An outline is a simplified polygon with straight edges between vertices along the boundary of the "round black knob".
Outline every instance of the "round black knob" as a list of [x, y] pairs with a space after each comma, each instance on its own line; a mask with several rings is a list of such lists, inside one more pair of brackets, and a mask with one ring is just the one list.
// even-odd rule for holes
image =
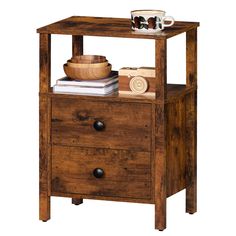
[[95, 170], [94, 168], [93, 175], [97, 178], [102, 178], [104, 174], [104, 170], [100, 168], [96, 168]]
[[101, 131], [105, 129], [105, 124], [101, 121], [97, 120], [99, 121], [95, 121], [93, 125], [94, 129], [98, 131]]

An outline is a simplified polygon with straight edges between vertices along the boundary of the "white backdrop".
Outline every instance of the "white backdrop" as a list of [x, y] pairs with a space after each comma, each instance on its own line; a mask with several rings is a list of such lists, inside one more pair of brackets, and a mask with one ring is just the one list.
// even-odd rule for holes
[[[0, 98], [1, 110], [0, 135], [1, 139], [0, 158], [0, 235], [104, 235], [188, 235], [213, 234], [236, 235], [235, 222], [236, 203], [235, 174], [236, 163], [235, 138], [236, 127], [235, 103], [236, 99], [235, 90], [235, 67], [236, 40], [233, 1], [201, 1], [175, 0], [156, 1], [152, 0], [138, 1], [119, 1], [103, 0], [77, 1], [73, 0], [61, 1], [42, 0], [38, 1], [22, 0], [9, 0], [1, 3], [0, 12], [0, 57], [1, 67]], [[198, 38], [199, 48], [199, 64], [198, 68], [199, 80], [198, 123], [198, 213], [191, 216], [185, 213], [185, 197], [184, 192], [178, 193], [167, 200], [167, 229], [161, 233], [154, 230], [154, 205], [85, 200], [83, 205], [77, 207], [70, 204], [70, 199], [52, 198], [52, 209], [51, 220], [46, 223], [38, 221], [38, 36], [35, 29], [50, 23], [74, 15], [129, 17], [129, 12], [134, 9], [163, 9], [178, 20], [195, 21], [201, 21]], [[85, 53], [100, 53], [106, 55], [116, 69], [125, 66], [154, 65], [153, 41], [97, 38], [85, 37]], [[170, 39], [168, 46], [168, 75], [171, 82], [184, 81], [184, 47], [184, 36], [180, 36], [175, 39]], [[53, 65], [52, 72], [53, 80], [63, 75], [62, 65], [71, 55], [71, 38], [67, 36], [55, 36], [52, 40]]]

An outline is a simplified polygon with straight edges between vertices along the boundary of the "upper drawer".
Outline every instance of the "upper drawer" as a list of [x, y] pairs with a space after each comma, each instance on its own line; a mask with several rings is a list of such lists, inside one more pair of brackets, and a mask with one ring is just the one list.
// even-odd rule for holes
[[59, 98], [52, 98], [52, 144], [58, 144], [75, 145], [87, 147], [118, 148], [117, 149], [132, 149], [149, 151], [151, 143], [151, 105], [149, 104], [128, 103], [87, 101], [82, 101], [77, 99]]

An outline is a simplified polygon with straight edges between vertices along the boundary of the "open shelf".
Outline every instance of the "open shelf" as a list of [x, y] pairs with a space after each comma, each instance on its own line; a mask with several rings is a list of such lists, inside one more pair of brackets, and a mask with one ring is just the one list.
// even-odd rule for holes
[[[124, 101], [147, 103], [156, 103], [156, 99], [154, 97], [150, 97], [141, 95], [129, 95], [119, 94], [118, 92], [111, 95], [105, 96], [99, 96], [93, 95], [95, 96], [89, 95], [72, 94], [68, 93], [54, 93], [52, 89], [52, 87], [48, 95], [51, 97], [58, 97], [71, 98], [75, 97], [79, 99], [86, 100], [94, 100], [95, 97], [97, 101], [98, 100], [102, 100], [117, 101], [121, 101], [126, 102]], [[180, 98], [181, 96], [185, 96], [186, 94], [191, 92], [194, 88], [188, 88], [184, 85], [176, 84], [168, 84], [167, 87], [167, 100], [164, 102], [170, 102]]]

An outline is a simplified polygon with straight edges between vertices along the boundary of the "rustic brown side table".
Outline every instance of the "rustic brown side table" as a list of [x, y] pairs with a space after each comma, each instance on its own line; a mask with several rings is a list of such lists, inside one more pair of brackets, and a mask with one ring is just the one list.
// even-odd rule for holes
[[[158, 34], [140, 34], [130, 31], [130, 19], [116, 18], [84, 17], [74, 16], [38, 29], [37, 31], [40, 35], [40, 220], [47, 221], [50, 217], [50, 196], [56, 196], [72, 198], [72, 203], [79, 204], [85, 199], [96, 199], [135, 202], [155, 204], [155, 228], [161, 230], [166, 229], [166, 201], [168, 197], [186, 188], [186, 213], [196, 213], [197, 188], [196, 173], [197, 165], [196, 152], [197, 132], [197, 28], [200, 24], [196, 22], [182, 22], [178, 21], [171, 27]], [[50, 76], [51, 52], [51, 34], [72, 35], [72, 55], [83, 55], [83, 36], [99, 36], [108, 37], [139, 38], [155, 40], [156, 98], [151, 98], [139, 96], [116, 95], [101, 97], [61, 94], [52, 93]], [[186, 32], [186, 85], [179, 85], [167, 84], [167, 39], [175, 36]]]

